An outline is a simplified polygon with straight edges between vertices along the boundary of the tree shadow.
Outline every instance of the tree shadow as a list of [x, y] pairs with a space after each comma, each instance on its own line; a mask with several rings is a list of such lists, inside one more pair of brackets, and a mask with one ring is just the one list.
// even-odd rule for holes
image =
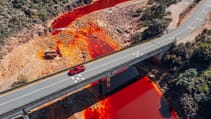
[[29, 113], [30, 119], [66, 119], [72, 115], [77, 112], [79, 112], [89, 107], [97, 102], [102, 99], [102, 98], [99, 91], [100, 86], [101, 85], [97, 84], [93, 86], [92, 87], [86, 88], [71, 95], [49, 106], [43, 108], [30, 114]]
[[159, 110], [162, 117], [166, 118], [170, 118], [171, 116], [171, 107], [170, 109], [169, 104], [165, 98], [165, 97], [162, 96], [160, 102], [161, 106]]

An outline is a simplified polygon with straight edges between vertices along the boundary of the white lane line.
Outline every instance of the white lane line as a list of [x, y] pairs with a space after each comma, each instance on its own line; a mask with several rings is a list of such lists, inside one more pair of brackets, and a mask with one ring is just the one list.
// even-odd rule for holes
[[204, 8], [205, 12], [207, 12], [211, 9], [208, 7], [206, 7]]
[[[181, 32], [183, 32], [183, 30], [180, 30], [179, 32], [176, 33], [176, 34], [174, 34], [175, 37], [177, 37]], [[115, 60], [113, 60], [114, 63], [115, 61], [118, 61], [120, 59], [124, 57], [126, 57], [129, 56], [130, 54], [129, 55], [126, 55]], [[205, 9], [208, 7], [206, 7], [202, 9], [202, 12], [200, 14], [206, 13]], [[97, 67], [93, 68], [91, 70], [87, 71], [88, 72], [95, 70], [95, 69], [99, 68], [100, 66], [97, 66]], [[104, 66], [113, 62], [109, 62], [102, 65], [101, 66]], [[193, 20], [189, 23], [192, 24], [195, 21]], [[131, 48], [130, 50], [134, 50], [136, 47], [134, 47], [134, 49]], [[191, 28], [194, 28], [190, 26]], [[136, 53], [133, 53], [135, 55]], [[138, 48], [139, 46], [137, 46]], [[209, 6], [210, 7], [210, 6]], [[129, 50], [129, 49], [128, 49]]]
[[195, 28], [193, 26], [189, 26], [188, 29], [194, 30]]
[[196, 19], [201, 22], [203, 21], [203, 19], [199, 18]]
[[[69, 78], [74, 79], [74, 77], [69, 77], [64, 79], [54, 83], [47, 86], [33, 91], [24, 95], [20, 96], [16, 98], [14, 98], [6, 102], [0, 104], [0, 105], [4, 105], [10, 103], [14, 101], [25, 97], [38, 92], [42, 90], [46, 89], [52, 86], [54, 86], [65, 81], [71, 79]], [[104, 66], [113, 62], [107, 62], [109, 63], [105, 63], [94, 68], [92, 68], [92, 69], [87, 71], [87, 73], [92, 71], [96, 69]], [[127, 57], [132, 54], [128, 54], [130, 55], [126, 55], [121, 57], [114, 60], [111, 60], [114, 62], [126, 57]], [[75, 80], [73, 81], [76, 83], [79, 81]]]
[[[1, 103], [0, 105], [3, 105], [13, 101], [21, 98], [29, 95], [37, 92], [47, 88], [53, 86], [62, 82], [69, 79], [69, 77], [65, 79], [64, 79], [54, 83], [55, 84], [51, 84], [45, 87], [39, 89], [31, 92], [25, 95], [23, 95], [17, 98], [15, 98], [11, 100], [4, 103]], [[88, 70], [87, 73], [92, 71], [96, 69], [111, 63], [112, 62], [109, 62], [104, 64], [91, 69], [92, 70]], [[113, 62], [117, 61], [121, 59], [130, 55], [131, 54], [127, 55], [126, 55], [115, 60], [113, 60]], [[176, 36], [181, 32], [183, 31], [181, 31], [177, 33], [176, 33], [175, 37]], [[71, 77], [71, 79], [74, 79], [74, 77]]]
[[0, 104], [0, 105], [4, 105], [14, 101], [22, 98], [28, 96], [32, 94], [40, 91], [48, 88], [49, 87], [54, 86], [58, 84], [67, 80], [69, 80], [69, 76], [68, 78], [66, 78], [57, 82], [54, 83], [47, 86], [33, 91], [24, 95], [20, 96], [16, 98], [14, 98], [6, 102]]
[[76, 80], [80, 80], [80, 78], [78, 77], [76, 77]]
[[[112, 62], [108, 62], [101, 65], [99, 65], [91, 69], [86, 71], [85, 73], [91, 72], [103, 66], [104, 67], [104, 66], [114, 62], [121, 60], [123, 58], [133, 55], [133, 53], [132, 54], [128, 53], [128, 55], [123, 56], [117, 59], [117, 58], [116, 59], [112, 60]], [[130, 50], [132, 51], [132, 50], [136, 50], [136, 51], [139, 50], [139, 48], [144, 46], [136, 46], [136, 47], [133, 47], [133, 49], [131, 48]], [[151, 49], [151, 47], [148, 47], [146, 49], [144, 49], [146, 52], [148, 49]], [[127, 52], [123, 53], [126, 54]], [[134, 52], [134, 51], [133, 51]]]
[[[53, 84], [51, 84], [43, 88], [41, 88], [35, 91], [33, 91], [27, 94], [21, 96], [13, 99], [9, 101], [2, 103], [0, 105], [3, 105], [11, 102], [21, 98], [24, 97], [28, 96], [29, 95], [37, 92], [47, 88], [51, 86], [53, 86], [60, 83], [61, 82], [62, 82], [69, 79], [69, 77], [63, 80], [61, 80]], [[100, 66], [98, 66], [94, 68], [92, 68], [92, 69], [87, 71], [87, 73], [92, 71], [96, 69], [111, 63], [111, 62], [107, 63], [106, 63]], [[131, 54], [127, 55], [126, 55], [115, 60], [112, 60], [114, 61], [112, 62], [117, 61], [123, 58], [124, 57], [126, 57], [130, 55]], [[177, 33], [176, 33], [175, 37], [176, 36], [181, 32], [183, 31], [181, 31]], [[190, 23], [191, 24], [193, 21]], [[74, 77], [73, 78], [74, 80]]]
[[86, 71], [85, 73], [91, 72], [101, 67], [105, 67], [104, 66], [117, 61], [122, 60], [122, 58], [124, 58], [130, 56], [132, 54], [128, 54], [128, 55], [123, 56], [119, 58], [117, 58], [113, 60], [111, 61], [113, 62], [108, 62], [101, 65], [99, 65], [91, 69]]

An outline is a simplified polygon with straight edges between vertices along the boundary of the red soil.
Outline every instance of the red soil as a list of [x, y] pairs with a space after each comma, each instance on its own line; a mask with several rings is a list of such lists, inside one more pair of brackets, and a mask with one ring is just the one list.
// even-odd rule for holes
[[[61, 28], [68, 26], [70, 24], [78, 18], [85, 15], [98, 10], [108, 8], [114, 6], [119, 3], [127, 1], [130, 1], [128, 0], [100, 0], [93, 2], [94, 3], [88, 5], [84, 7], [79, 8], [72, 11], [67, 12], [62, 15], [55, 20], [53, 21], [51, 25], [52, 29]], [[59, 29], [58, 31], [54, 31], [52, 34], [54, 35], [60, 32]]]
[[100, 104], [101, 105], [96, 108], [89, 108], [84, 111], [84, 115], [85, 119], [164, 119], [162, 118], [171, 119], [177, 119], [176, 113], [174, 112], [167, 114], [167, 116], [163, 115], [162, 115], [160, 111], [163, 105], [160, 104], [165, 103], [167, 104], [160, 94], [154, 86], [152, 82], [146, 77], [145, 77], [134, 83], [114, 94], [104, 100], [101, 101]]

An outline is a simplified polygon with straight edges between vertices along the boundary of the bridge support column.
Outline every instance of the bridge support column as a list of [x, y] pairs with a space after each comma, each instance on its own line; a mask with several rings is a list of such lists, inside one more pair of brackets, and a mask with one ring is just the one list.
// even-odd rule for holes
[[98, 81], [100, 81], [100, 90], [99, 88], [100, 92], [100, 96], [103, 97], [104, 97], [107, 92], [106, 83], [106, 79], [104, 78]]
[[29, 116], [30, 115], [23, 115], [23, 118], [26, 119], [30, 119]]
[[23, 118], [26, 119], [30, 119], [28, 114], [23, 108]]
[[106, 81], [106, 86], [107, 92], [110, 92], [111, 88], [111, 82], [110, 84], [111, 80], [112, 72], [107, 76]]
[[101, 79], [100, 82], [100, 94], [103, 98], [108, 92], [110, 92], [111, 85], [110, 82], [112, 74], [111, 72], [107, 77]]

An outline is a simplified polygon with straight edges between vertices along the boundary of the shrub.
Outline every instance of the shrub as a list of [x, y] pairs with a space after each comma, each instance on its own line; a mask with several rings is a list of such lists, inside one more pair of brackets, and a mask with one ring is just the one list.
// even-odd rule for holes
[[27, 83], [28, 79], [26, 75], [21, 74], [21, 76], [20, 74], [17, 78], [17, 81], [21, 83]]

